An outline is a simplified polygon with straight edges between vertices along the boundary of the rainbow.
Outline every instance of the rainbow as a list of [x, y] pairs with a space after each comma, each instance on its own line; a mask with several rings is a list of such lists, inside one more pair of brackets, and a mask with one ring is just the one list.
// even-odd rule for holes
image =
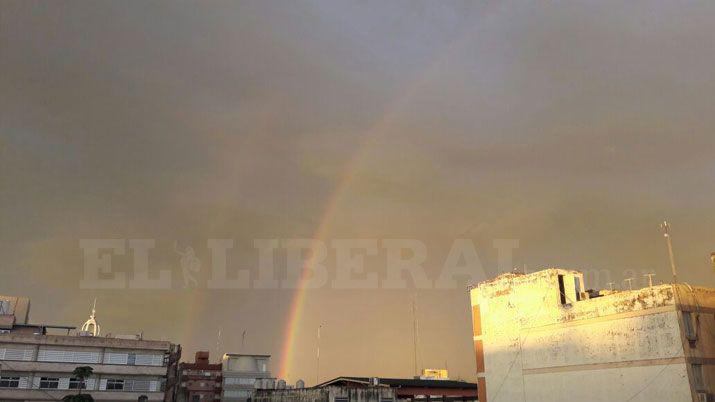
[[[477, 30], [483, 28], [475, 21], [474, 26], [451, 43], [441, 57], [436, 57], [430, 65], [418, 72], [402, 94], [388, 107], [386, 113], [365, 133], [363, 141], [346, 166], [342, 175], [338, 181], [335, 189], [327, 201], [316, 230], [313, 236], [313, 240], [324, 241], [337, 210], [341, 202], [371, 145], [391, 128], [395, 120], [424, 85], [432, 81], [433, 75], [441, 70], [468, 42]], [[315, 261], [313, 256], [318, 254], [312, 249], [309, 258], [303, 263], [301, 275], [291, 301], [281, 351], [278, 378], [289, 379], [292, 366], [296, 335], [299, 329], [306, 297], [306, 282], [309, 278]], [[204, 292], [193, 292], [190, 310], [185, 316], [184, 327], [185, 342], [194, 340], [195, 332], [197, 327], [196, 323], [206, 303]], [[488, 8], [492, 7], [499, 8], [501, 2], [486, 3]], [[487, 17], [495, 11], [485, 13]]]
[[[346, 167], [334, 191], [327, 202], [313, 238], [319, 244], [324, 241], [339, 205], [350, 185], [371, 145], [390, 129], [398, 116], [403, 112], [416, 93], [432, 80], [433, 76], [441, 70], [468, 42], [473, 36], [474, 30], [469, 30], [452, 42], [443, 55], [425, 69], [420, 72], [400, 97], [395, 100], [384, 115], [365, 133], [364, 139]], [[281, 350], [281, 362], [278, 377], [288, 380], [291, 373], [296, 335], [299, 329], [306, 297], [306, 288], [305, 283], [312, 272], [315, 261], [313, 256], [317, 255], [316, 250], [311, 250], [310, 256], [306, 260], [302, 268], [301, 276], [291, 302], [283, 344]]]

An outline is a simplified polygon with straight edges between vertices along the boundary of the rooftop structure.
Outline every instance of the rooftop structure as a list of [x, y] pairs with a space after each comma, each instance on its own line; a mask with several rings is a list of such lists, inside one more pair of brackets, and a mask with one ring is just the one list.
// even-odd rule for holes
[[[16, 400], [31, 401], [58, 400], [67, 395], [76, 393], [81, 388], [97, 401], [108, 400], [114, 401], [129, 400], [135, 401], [142, 395], [147, 396], [149, 401], [171, 400], [171, 392], [164, 392], [171, 389], [175, 380], [176, 365], [180, 355], [180, 347], [169, 342], [108, 337], [71, 335], [60, 335], [46, 334], [48, 326], [23, 323], [6, 328], [0, 335], [0, 401]], [[77, 366], [91, 366], [94, 374], [83, 383], [71, 374]], [[61, 327], [69, 331], [72, 327]]]
[[270, 359], [270, 355], [260, 354], [238, 354], [228, 353], [223, 355], [222, 364], [223, 387], [222, 394], [222, 400], [227, 401], [246, 401], [253, 396], [256, 389], [265, 388], [273, 388], [275, 384], [275, 380], [268, 369], [268, 364]]
[[715, 314], [715, 289], [678, 284], [669, 284], [624, 291], [585, 291], [582, 272], [553, 268], [525, 275], [510, 273], [479, 284], [470, 290], [474, 342], [480, 401], [499, 402], [549, 402], [570, 401], [588, 393], [588, 400], [608, 400], [690, 402], [711, 399], [715, 389]]

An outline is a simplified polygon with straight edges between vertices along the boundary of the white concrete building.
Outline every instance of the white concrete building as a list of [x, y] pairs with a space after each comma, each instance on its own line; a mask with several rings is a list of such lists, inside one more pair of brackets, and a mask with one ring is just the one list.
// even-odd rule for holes
[[[165, 401], [165, 387], [174, 378], [175, 364], [179, 357], [179, 347], [168, 342], [143, 340], [138, 337], [133, 339], [110, 337], [67, 335], [47, 335], [48, 326], [25, 324], [6, 324], [17, 321], [9, 313], [4, 315], [0, 321], [5, 323], [0, 334], [0, 400], [42, 401], [57, 400], [68, 394], [76, 394], [79, 388], [83, 387], [83, 393], [90, 393], [97, 401], [136, 401], [140, 395], [146, 395], [150, 401]], [[73, 377], [72, 372], [77, 366], [92, 366], [94, 374], [83, 385], [78, 379]], [[66, 330], [72, 327], [61, 327]]]
[[256, 389], [271, 388], [275, 387], [275, 380], [268, 369], [270, 355], [232, 354], [224, 354], [222, 361], [222, 372], [223, 380], [222, 401], [246, 401], [254, 395]]
[[575, 270], [549, 269], [526, 275], [509, 273], [479, 284], [470, 290], [473, 319], [473, 333], [480, 401], [497, 402], [621, 401], [644, 402], [690, 402], [711, 401], [715, 390], [715, 289], [666, 284], [629, 291], [586, 292], [582, 273]]

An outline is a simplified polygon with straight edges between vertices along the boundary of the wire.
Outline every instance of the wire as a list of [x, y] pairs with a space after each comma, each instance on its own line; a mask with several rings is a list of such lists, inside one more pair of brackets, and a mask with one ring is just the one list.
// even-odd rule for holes
[[[669, 366], [673, 364], [673, 362], [666, 364], [656, 375], [652, 377], [651, 381], [649, 382], [642, 388], [629, 398], [624, 401], [624, 402], [628, 402], [633, 400], [634, 399], [643, 392], [655, 382], [655, 381]], [[671, 358], [674, 362], [677, 357], [673, 358]]]
[[[495, 394], [493, 399], [496, 400], [512, 370], [516, 361], [522, 354], [522, 349], [521, 345], [527, 340], [529, 335], [532, 328], [528, 328], [523, 338], [519, 337], [519, 349], [513, 359], [510, 365]], [[551, 288], [547, 288], [542, 298], [542, 303], [545, 302], [548, 293]], [[542, 314], [548, 309], [540, 309], [538, 317]], [[522, 387], [524, 388], [523, 392], [525, 392], [525, 386]]]

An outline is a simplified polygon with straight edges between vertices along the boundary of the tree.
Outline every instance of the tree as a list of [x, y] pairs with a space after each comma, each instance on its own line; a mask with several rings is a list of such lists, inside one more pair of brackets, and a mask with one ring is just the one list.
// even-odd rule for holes
[[62, 402], [94, 402], [94, 401], [93, 397], [89, 394], [80, 394], [76, 395], [67, 395], [62, 398]]
[[86, 379], [90, 377], [93, 373], [93, 368], [90, 366], [79, 366], [74, 369], [72, 375], [76, 378], [78, 378], [80, 382], [77, 395], [69, 395], [65, 396], [62, 400], [66, 402], [93, 402], [94, 400], [91, 395], [82, 395], [82, 389], [86, 387]]

